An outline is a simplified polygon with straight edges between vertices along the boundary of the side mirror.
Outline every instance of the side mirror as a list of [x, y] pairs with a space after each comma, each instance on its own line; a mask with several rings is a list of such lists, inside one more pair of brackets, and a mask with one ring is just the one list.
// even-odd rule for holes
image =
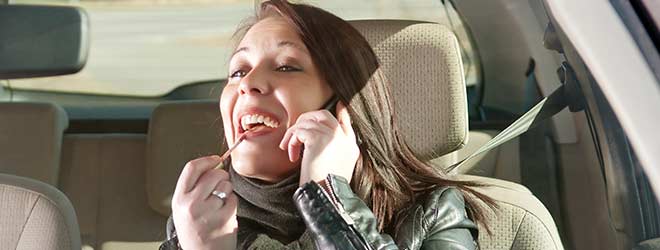
[[0, 5], [0, 79], [12, 79], [60, 75], [76, 73], [82, 69], [86, 62], [89, 46], [89, 23], [85, 11], [76, 7], [54, 6], [8, 5]]

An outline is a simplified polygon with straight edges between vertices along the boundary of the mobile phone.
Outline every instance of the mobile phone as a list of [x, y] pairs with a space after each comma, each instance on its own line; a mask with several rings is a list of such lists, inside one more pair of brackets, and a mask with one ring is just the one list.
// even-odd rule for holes
[[335, 95], [334, 95], [323, 105], [322, 109], [328, 110], [335, 118], [337, 117], [336, 112], [336, 106], [339, 100], [339, 98]]

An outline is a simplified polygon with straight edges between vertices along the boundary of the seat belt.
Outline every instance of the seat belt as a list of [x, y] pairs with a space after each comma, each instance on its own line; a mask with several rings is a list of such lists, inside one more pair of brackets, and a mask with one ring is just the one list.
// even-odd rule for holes
[[454, 174], [471, 159], [485, 153], [522, 134], [558, 113], [568, 106], [572, 112], [577, 112], [583, 110], [584, 106], [578, 82], [572, 69], [567, 62], [563, 62], [557, 72], [559, 76], [560, 80], [563, 84], [549, 95], [543, 99], [519, 118], [497, 135], [473, 153], [457, 163], [448, 168], [446, 172]]

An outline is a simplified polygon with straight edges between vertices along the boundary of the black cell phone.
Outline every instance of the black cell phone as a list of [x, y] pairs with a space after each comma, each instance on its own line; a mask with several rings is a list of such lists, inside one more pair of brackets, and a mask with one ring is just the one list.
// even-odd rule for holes
[[336, 106], [339, 100], [339, 98], [335, 95], [334, 95], [323, 105], [322, 109], [328, 110], [335, 118], [337, 117], [336, 110]]

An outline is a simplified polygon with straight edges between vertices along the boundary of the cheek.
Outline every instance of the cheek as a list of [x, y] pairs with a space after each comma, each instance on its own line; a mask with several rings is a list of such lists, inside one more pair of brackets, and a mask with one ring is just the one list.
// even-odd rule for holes
[[221, 113], [225, 135], [229, 143], [234, 140], [228, 135], [233, 135], [232, 120], [232, 116], [233, 110], [235, 106], [238, 95], [236, 91], [236, 87], [232, 85], [229, 85], [224, 88], [222, 93], [220, 97], [219, 106]]
[[289, 88], [278, 88], [275, 93], [276, 98], [283, 108], [286, 114], [287, 123], [287, 127], [289, 127], [295, 123], [299, 115], [309, 110], [306, 106], [308, 106], [301, 97], [306, 95], [304, 91], [299, 89]]
[[289, 126], [294, 124], [300, 115], [307, 112], [320, 109], [324, 102], [331, 97], [331, 93], [326, 93], [329, 91], [325, 91], [319, 86], [310, 85], [297, 88], [290, 87], [278, 89], [276, 95], [280, 102], [286, 110], [288, 118]]

